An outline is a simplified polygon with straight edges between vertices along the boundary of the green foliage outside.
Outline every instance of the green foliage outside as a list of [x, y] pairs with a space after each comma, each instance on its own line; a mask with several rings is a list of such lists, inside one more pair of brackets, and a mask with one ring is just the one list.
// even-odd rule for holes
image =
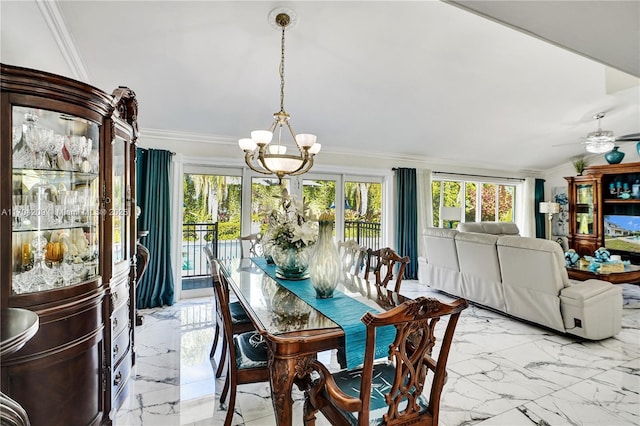
[[360, 182], [345, 182], [345, 221], [358, 221], [380, 223], [381, 218], [382, 198], [382, 186], [380, 183]]
[[[480, 220], [484, 222], [487, 221], [495, 221], [506, 222], [513, 221], [514, 213], [513, 207], [515, 202], [515, 186], [483, 183], [481, 195], [481, 209]], [[457, 207], [461, 206], [461, 198], [462, 182], [456, 181], [442, 181], [442, 206], [453, 207]], [[478, 183], [472, 182], [466, 182], [464, 198], [465, 200], [465, 210], [464, 214], [466, 222], [476, 222], [476, 200]], [[433, 180], [432, 187], [433, 226], [439, 226], [439, 214], [441, 187], [441, 181]], [[495, 217], [496, 203], [496, 189], [498, 192], [498, 218]]]
[[[241, 217], [241, 196], [242, 186], [240, 177], [192, 174], [185, 174], [183, 184], [183, 220], [184, 224], [213, 223], [218, 222], [218, 239], [223, 240], [232, 240], [240, 237]], [[382, 187], [381, 183], [345, 182], [345, 221], [352, 221], [380, 223], [382, 204]], [[276, 178], [264, 178], [253, 178], [251, 186], [252, 195], [251, 216], [252, 223], [259, 225], [263, 234], [267, 226], [266, 215], [280, 204], [281, 187]], [[313, 213], [317, 216], [324, 212], [334, 212], [333, 205], [336, 193], [335, 180], [303, 180], [303, 196]], [[195, 241], [197, 237], [196, 231], [188, 230], [183, 233], [184, 241]], [[203, 239], [210, 241], [212, 236], [208, 233]], [[288, 178], [282, 182], [287, 186]]]
[[[185, 174], [183, 184], [183, 223], [191, 224], [202, 223], [218, 223], [219, 240], [232, 240], [240, 237], [241, 207], [240, 203], [241, 197], [241, 177], [191, 174]], [[184, 232], [183, 239], [187, 241], [194, 241], [197, 237], [195, 232]], [[204, 237], [206, 241], [211, 241], [213, 236], [209, 234]]]

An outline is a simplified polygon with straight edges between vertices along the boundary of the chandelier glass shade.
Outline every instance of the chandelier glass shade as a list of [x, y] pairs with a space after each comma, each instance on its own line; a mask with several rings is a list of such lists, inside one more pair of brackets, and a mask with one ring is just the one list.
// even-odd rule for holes
[[594, 116], [598, 121], [598, 130], [594, 132], [590, 132], [587, 136], [585, 142], [585, 149], [591, 153], [605, 153], [610, 151], [614, 148], [616, 139], [612, 131], [602, 130], [600, 126], [600, 120], [605, 117], [605, 113], [599, 113]]
[[[255, 130], [251, 132], [251, 137], [238, 140], [239, 146], [245, 153], [245, 161], [249, 168], [262, 174], [275, 174], [280, 181], [286, 175], [297, 175], [305, 173], [312, 168], [314, 156], [320, 151], [321, 145], [316, 142], [316, 136], [311, 134], [295, 134], [289, 122], [290, 116], [284, 109], [284, 84], [285, 30], [290, 25], [293, 12], [282, 7], [271, 12], [270, 17], [274, 17], [276, 26], [282, 30], [281, 43], [281, 57], [279, 71], [281, 84], [280, 97], [280, 110], [273, 115], [274, 120], [268, 130]], [[284, 140], [291, 138], [290, 144], [295, 146], [295, 153], [287, 153], [287, 147]], [[274, 135], [277, 135], [277, 140], [273, 141]]]

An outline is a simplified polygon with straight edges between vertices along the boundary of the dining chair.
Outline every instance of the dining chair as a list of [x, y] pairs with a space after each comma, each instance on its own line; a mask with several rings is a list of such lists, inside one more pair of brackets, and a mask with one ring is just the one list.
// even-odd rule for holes
[[346, 272], [351, 273], [357, 268], [356, 263], [358, 256], [360, 248], [359, 244], [353, 239], [338, 242], [338, 249], [341, 261], [342, 269]]
[[353, 271], [354, 276], [359, 277], [361, 273], [366, 272], [367, 268], [369, 248], [360, 245], [357, 258], [355, 263], [355, 267]]
[[395, 285], [393, 289], [395, 292], [399, 293], [406, 266], [411, 261], [407, 255], [403, 257], [397, 254], [393, 249], [388, 247], [375, 250], [369, 249], [367, 255], [367, 260], [365, 274], [365, 279], [369, 279], [370, 273], [373, 272], [375, 279], [377, 285], [387, 288], [389, 283], [395, 279]]
[[226, 277], [222, 272], [217, 259], [212, 259], [211, 270], [217, 311], [221, 312], [223, 327], [222, 337], [226, 343], [229, 360], [226, 364], [226, 373], [224, 386], [220, 398], [221, 405], [225, 402], [228, 393], [229, 399], [224, 425], [227, 426], [231, 425], [235, 408], [237, 385], [269, 381], [269, 371], [267, 363], [267, 347], [261, 335], [255, 331], [251, 331], [238, 334], [233, 331], [231, 325], [232, 321], [229, 300], [229, 285]]
[[[378, 314], [368, 312], [361, 318], [366, 327], [366, 346], [363, 366], [349, 370], [343, 370], [332, 374], [320, 361], [313, 361], [311, 367], [319, 376], [305, 393], [304, 422], [305, 426], [315, 426], [316, 412], [321, 411], [332, 425], [413, 425], [433, 426], [438, 424], [441, 393], [446, 380], [446, 365], [459, 315], [468, 305], [466, 300], [459, 299], [449, 304], [433, 298], [420, 297], [403, 303], [389, 311]], [[376, 329], [384, 326], [395, 327], [395, 339], [389, 347], [388, 359], [374, 361]], [[435, 357], [432, 350], [439, 338], [441, 343]], [[425, 389], [428, 375], [430, 379], [430, 388]], [[447, 321], [438, 322], [446, 316]]]
[[250, 234], [245, 236], [240, 236], [238, 240], [239, 240], [241, 249], [241, 258], [250, 257], [257, 257], [262, 256], [263, 252], [261, 244], [261, 234]]
[[[230, 313], [230, 326], [232, 334], [240, 334], [255, 330], [253, 323], [250, 320], [246, 312], [239, 302], [228, 302], [229, 296], [229, 288], [223, 288], [227, 295], [227, 298], [219, 302], [228, 304], [228, 309]], [[210, 354], [210, 358], [214, 358], [220, 336], [224, 333], [224, 321], [221, 310], [216, 308], [215, 314], [216, 318], [214, 333], [214, 337]], [[217, 365], [216, 378], [220, 377], [223, 371], [226, 360], [227, 348], [227, 341], [222, 337], [222, 346], [219, 359], [217, 361]], [[218, 264], [213, 264], [216, 260], [210, 247], [205, 245], [203, 248], [209, 264], [212, 278], [212, 284], [215, 290], [216, 283], [213, 276], [214, 267]], [[214, 290], [214, 296], [216, 295]]]

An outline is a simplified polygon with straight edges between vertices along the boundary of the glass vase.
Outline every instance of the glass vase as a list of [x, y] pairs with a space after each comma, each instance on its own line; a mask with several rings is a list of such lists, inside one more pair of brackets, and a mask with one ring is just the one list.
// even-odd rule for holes
[[276, 266], [276, 277], [289, 280], [301, 280], [309, 277], [308, 271], [309, 267], [310, 251], [309, 247], [297, 248], [285, 248], [275, 245], [271, 248], [270, 253]]
[[332, 235], [333, 225], [333, 221], [325, 221], [321, 220], [319, 223], [319, 232], [318, 239], [315, 245], [309, 270], [311, 281], [316, 293], [316, 298], [332, 298], [340, 276], [341, 268], [341, 264], [338, 250]]

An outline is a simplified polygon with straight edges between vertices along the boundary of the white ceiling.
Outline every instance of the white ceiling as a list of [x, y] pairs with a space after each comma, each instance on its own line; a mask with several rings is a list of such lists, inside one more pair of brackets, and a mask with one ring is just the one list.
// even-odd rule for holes
[[[298, 24], [286, 34], [286, 105], [295, 132], [317, 134], [324, 151], [336, 154], [363, 151], [373, 155], [420, 158], [433, 163], [448, 163], [520, 172], [546, 171], [584, 152], [579, 140], [598, 126], [591, 116], [600, 111], [608, 112], [602, 126], [618, 135], [640, 132], [640, 88], [637, 78], [609, 68], [603, 62], [638, 76], [640, 44], [640, 2], [636, 1], [494, 1], [460, 2], [456, 5], [435, 1], [302, 1], [298, 2], [244, 1], [127, 1], [0, 2], [1, 62], [36, 68], [84, 80], [106, 91], [125, 84], [138, 93], [141, 133], [194, 133], [228, 144], [258, 128], [266, 128], [279, 107], [280, 34], [266, 20], [274, 7], [288, 6], [298, 14]], [[627, 161], [640, 161], [632, 144], [626, 144]], [[491, 19], [471, 13], [463, 7], [473, 7]]]

